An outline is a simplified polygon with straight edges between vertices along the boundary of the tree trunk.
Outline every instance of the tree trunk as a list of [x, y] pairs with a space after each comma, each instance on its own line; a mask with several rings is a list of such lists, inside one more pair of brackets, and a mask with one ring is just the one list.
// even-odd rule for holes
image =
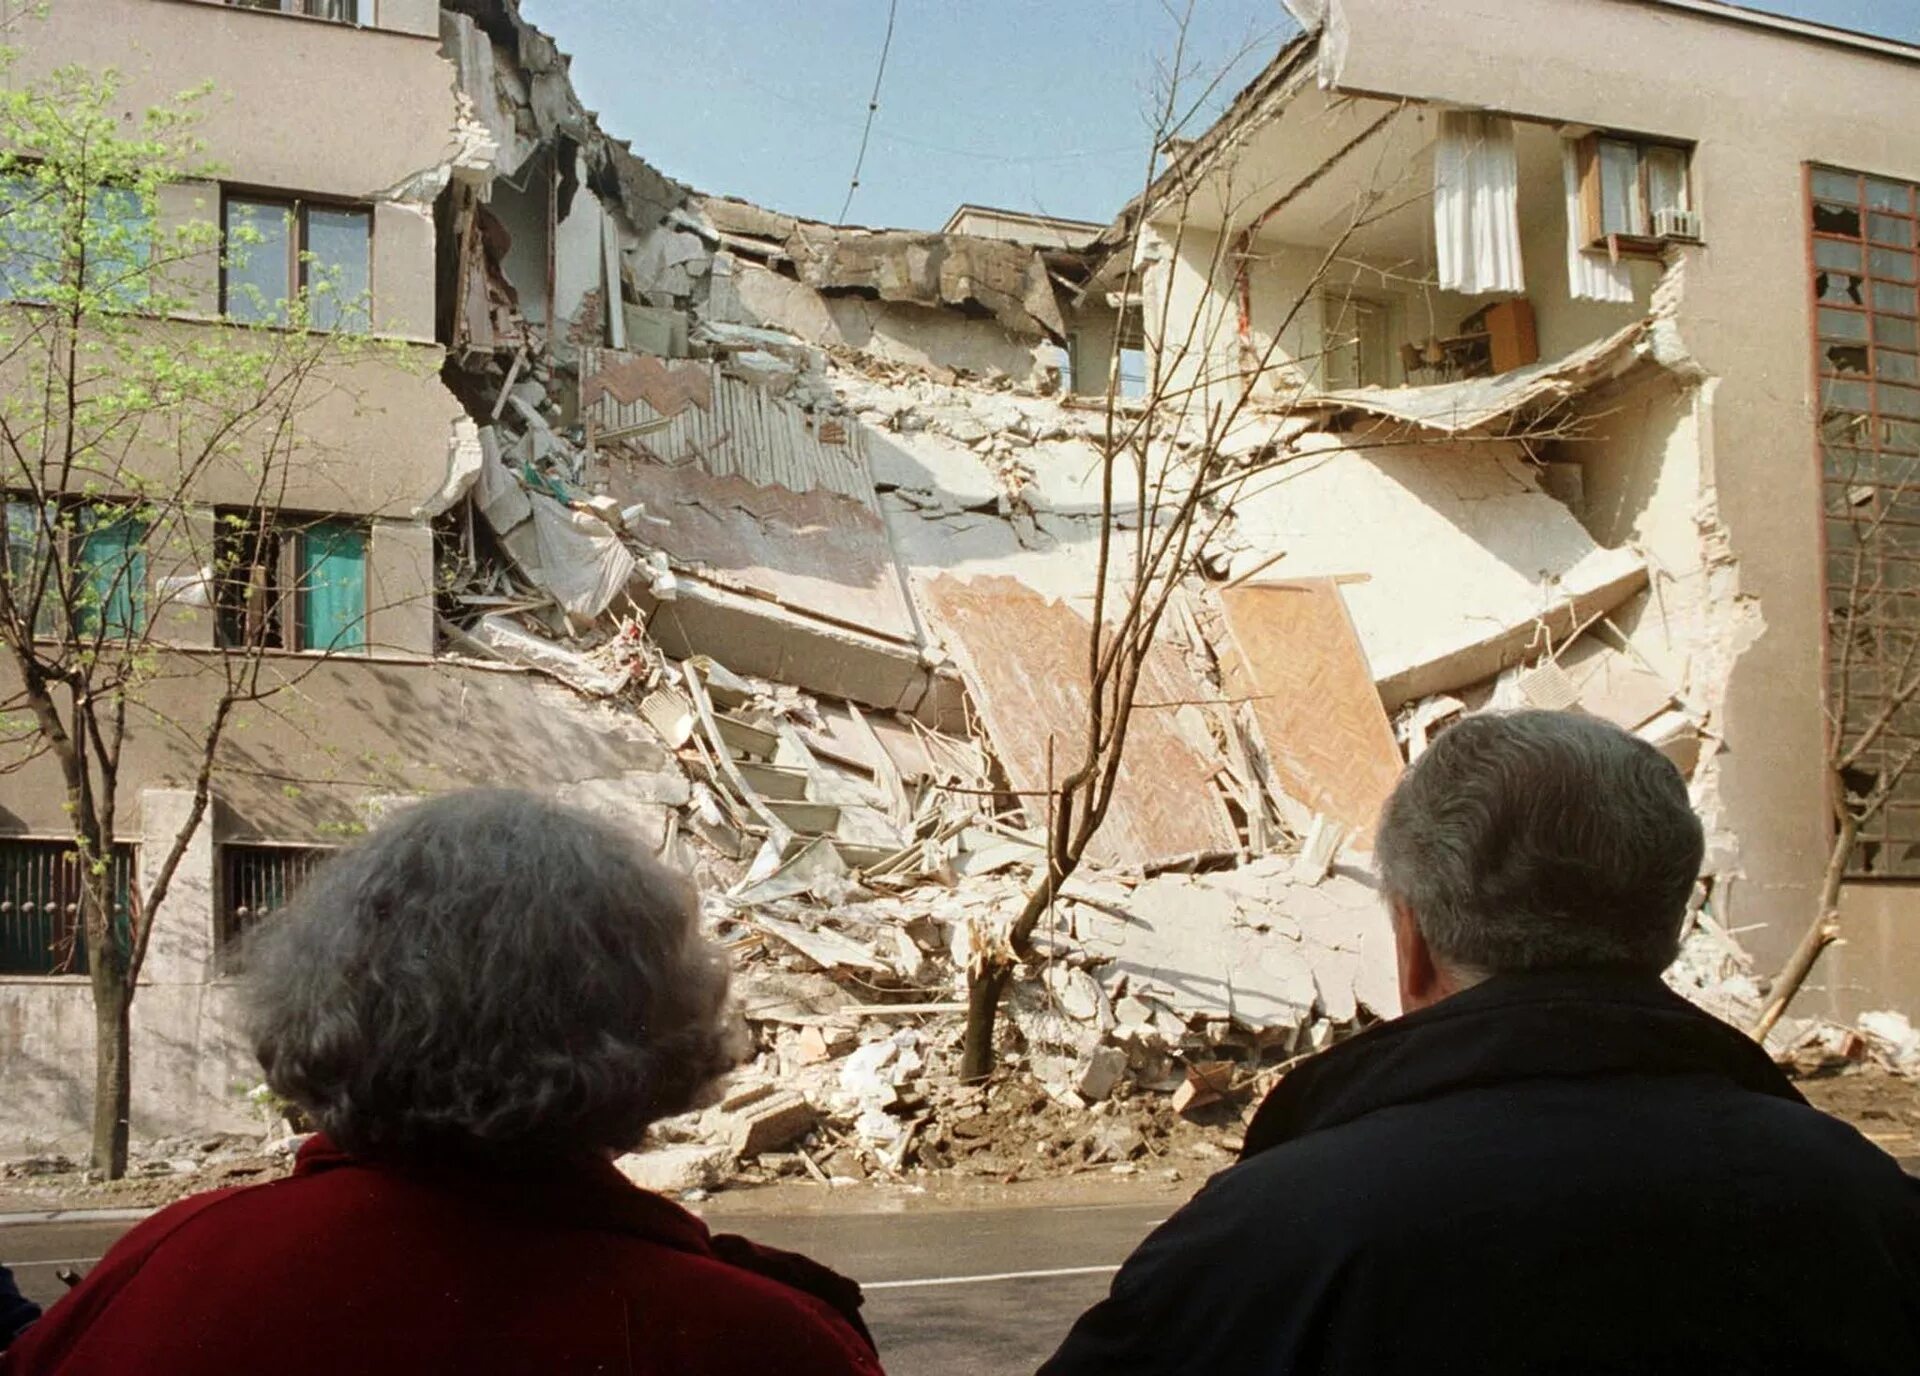
[[999, 1004], [1012, 973], [1011, 965], [993, 961], [970, 983], [960, 1073], [963, 1084], [986, 1079], [995, 1066], [994, 1039]]
[[1839, 935], [1837, 908], [1847, 868], [1857, 840], [1859, 821], [1849, 813], [1842, 811], [1817, 902], [1816, 913], [1787, 962], [1773, 982], [1770, 996], [1749, 1034], [1757, 1041], [1763, 1043], [1797, 994], [1822, 953]]
[[97, 980], [94, 989], [96, 1020], [96, 1071], [92, 1121], [91, 1167], [108, 1179], [122, 1179], [128, 1168], [130, 1100], [130, 992], [122, 980]]

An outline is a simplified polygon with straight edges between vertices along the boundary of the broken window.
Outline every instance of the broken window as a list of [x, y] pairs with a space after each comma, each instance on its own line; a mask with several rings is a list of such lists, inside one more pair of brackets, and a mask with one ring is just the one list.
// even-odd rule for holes
[[222, 973], [233, 973], [239, 966], [242, 939], [261, 922], [286, 906], [318, 865], [331, 854], [330, 848], [298, 845], [224, 843], [220, 846], [215, 908], [218, 963]]
[[216, 513], [216, 638], [222, 648], [339, 651], [365, 649], [368, 611], [366, 568], [367, 532], [364, 523], [338, 519], [273, 517], [242, 510], [225, 509]]
[[[115, 503], [43, 502], [21, 494], [3, 498], [6, 539], [5, 575], [21, 605], [38, 595], [33, 615], [35, 635], [52, 638], [62, 634], [71, 608], [75, 633], [86, 639], [130, 639], [145, 633], [148, 611], [146, 544], [148, 524], [132, 510]], [[64, 575], [72, 578], [74, 586], [62, 589], [53, 580]], [[35, 591], [40, 577], [48, 579]]]
[[307, 17], [346, 23], [358, 23], [358, 0], [225, 0], [234, 7], [302, 15]]
[[1683, 145], [1598, 133], [1580, 140], [1576, 148], [1584, 242], [1589, 247], [1629, 253], [1658, 251], [1669, 240], [1697, 241], [1701, 236], [1700, 220], [1694, 211], [1690, 188], [1690, 150]]
[[[87, 974], [88, 964], [85, 933], [80, 911], [84, 877], [77, 850], [70, 841], [17, 839], [0, 840], [0, 975], [54, 976]], [[128, 845], [114, 846], [108, 875], [114, 929], [123, 941], [127, 937], [134, 852]]]
[[[1915, 642], [1920, 635], [1920, 299], [1916, 298], [1916, 233], [1920, 212], [1915, 185], [1826, 168], [1812, 168], [1807, 182], [1816, 365], [1819, 373], [1826, 526], [1829, 704], [1846, 718], [1835, 729], [1854, 734], [1877, 717], [1920, 664]], [[1854, 875], [1920, 876], [1920, 770], [1908, 770], [1893, 783], [1888, 803], [1863, 829], [1849, 867]], [[1856, 801], [1867, 798], [1920, 740], [1920, 706], [1904, 706], [1843, 784]]]
[[368, 329], [372, 218], [368, 208], [231, 193], [225, 199], [223, 217], [222, 310], [229, 318], [246, 322], [284, 324], [292, 317], [290, 303], [304, 301], [304, 322], [315, 329], [363, 330]]

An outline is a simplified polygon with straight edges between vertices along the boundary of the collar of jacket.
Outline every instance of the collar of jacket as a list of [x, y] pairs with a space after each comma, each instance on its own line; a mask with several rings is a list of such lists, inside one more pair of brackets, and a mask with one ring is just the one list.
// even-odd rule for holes
[[1721, 1076], [1750, 1091], [1805, 1102], [1761, 1048], [1738, 1030], [1689, 1004], [1655, 977], [1618, 971], [1586, 970], [1498, 976], [1410, 1015], [1384, 1022], [1296, 1066], [1268, 1095], [1249, 1125], [1241, 1160], [1312, 1132], [1340, 1125], [1381, 1108], [1433, 1099], [1449, 1093], [1527, 1079], [1573, 1079], [1629, 1074]]
[[550, 1226], [619, 1232], [686, 1253], [712, 1258], [812, 1295], [838, 1311], [870, 1346], [874, 1343], [859, 1313], [864, 1298], [858, 1283], [803, 1255], [765, 1247], [738, 1236], [711, 1233], [704, 1222], [670, 1200], [633, 1184], [606, 1158], [590, 1153], [540, 1166], [489, 1168], [466, 1162], [405, 1163], [358, 1156], [341, 1149], [324, 1134], [314, 1134], [298, 1150], [293, 1175], [297, 1178], [345, 1168], [372, 1170], [451, 1191], [510, 1216], [533, 1219]]

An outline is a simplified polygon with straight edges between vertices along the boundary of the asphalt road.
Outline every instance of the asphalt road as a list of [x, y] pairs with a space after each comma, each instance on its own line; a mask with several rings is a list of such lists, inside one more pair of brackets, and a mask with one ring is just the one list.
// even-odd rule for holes
[[[890, 1376], [967, 1376], [1031, 1371], [1053, 1351], [1077, 1315], [1104, 1294], [1113, 1268], [1173, 1207], [1165, 1202], [1014, 1209], [762, 1216], [712, 1219], [715, 1230], [740, 1231], [768, 1244], [800, 1251], [859, 1279], [868, 1287], [866, 1314]], [[23, 1292], [45, 1304], [65, 1292], [55, 1273], [63, 1265], [85, 1271], [132, 1222], [79, 1220], [0, 1225], [0, 1260], [13, 1268]]]

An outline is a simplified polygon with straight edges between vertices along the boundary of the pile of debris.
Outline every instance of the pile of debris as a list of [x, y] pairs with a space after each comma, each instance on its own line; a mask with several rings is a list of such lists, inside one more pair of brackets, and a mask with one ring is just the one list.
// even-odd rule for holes
[[962, 1085], [957, 1074], [968, 967], [1021, 906], [1038, 869], [1038, 840], [988, 820], [977, 848], [953, 849], [939, 840], [932, 881], [798, 861], [831, 853], [819, 840], [804, 843], [772, 881], [752, 878], [708, 900], [715, 936], [735, 955], [737, 997], [756, 1049], [717, 1105], [657, 1127], [660, 1147], [624, 1161], [635, 1178], [657, 1188], [712, 1188], [758, 1157], [752, 1178], [783, 1174], [852, 1181], [948, 1170], [1012, 1178], [1079, 1168], [1138, 1170], [1153, 1162], [1220, 1159], [1244, 1112], [1289, 1061], [1395, 1009], [1392, 961], [1367, 884], [1341, 872], [1307, 884], [1278, 858], [1211, 874], [1092, 874], [1069, 881], [1037, 939], [1035, 963], [1009, 995], [1002, 1071], [986, 1085]]
[[[714, 935], [730, 949], [756, 1054], [714, 1107], [660, 1127], [660, 1147], [626, 1161], [638, 1179], [687, 1191], [746, 1172], [846, 1179], [938, 1170], [1137, 1169], [1187, 1145], [1217, 1156], [1259, 1094], [1292, 1060], [1397, 1010], [1388, 924], [1364, 870], [1375, 816], [1406, 763], [1463, 714], [1524, 705], [1586, 711], [1652, 741], [1686, 773], [1710, 832], [1708, 889], [1724, 899], [1738, 854], [1716, 823], [1718, 719], [1728, 663], [1758, 627], [1707, 511], [1690, 546], [1653, 553], [1585, 507], [1587, 460], [1605, 469], [1604, 438], [1581, 422], [1645, 388], [1664, 396], [1699, 384], [1671, 325], [1677, 279], [1663, 284], [1650, 317], [1564, 357], [1457, 384], [1328, 392], [1250, 409], [1222, 436], [1173, 416], [1118, 462], [1107, 404], [1062, 393], [1058, 349], [1100, 266], [1086, 253], [973, 238], [818, 225], [671, 183], [602, 131], [571, 90], [564, 57], [508, 3], [460, 0], [443, 17], [475, 137], [449, 195], [451, 342], [445, 376], [470, 416], [437, 501], [439, 628], [447, 656], [550, 676], [602, 705], [610, 737], [635, 742], [633, 770], [565, 791], [634, 825], [703, 881]], [[1232, 471], [1202, 502], [1203, 543], [1181, 576], [1142, 678], [1112, 806], [1009, 993], [997, 1080], [962, 1086], [956, 1074], [968, 973], [997, 950], [1037, 877], [1058, 764], [1088, 723], [1087, 647], [1097, 604], [1122, 595], [1129, 561], [1191, 485], [1201, 454]], [[1725, 966], [1723, 912], [1703, 906], [1679, 982], [1738, 1022], [1752, 972]], [[1906, 1045], [1890, 1023], [1861, 1044]]]

